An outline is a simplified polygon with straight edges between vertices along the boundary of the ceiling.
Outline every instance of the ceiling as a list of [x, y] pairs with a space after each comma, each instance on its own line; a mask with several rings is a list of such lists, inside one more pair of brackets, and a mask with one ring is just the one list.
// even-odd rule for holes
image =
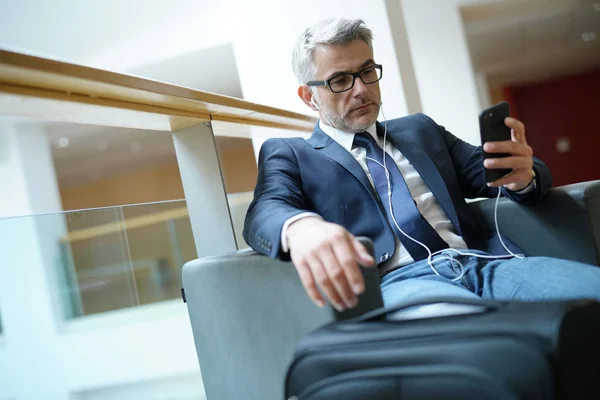
[[524, 84], [587, 71], [600, 67], [600, 0], [504, 0], [463, 6], [461, 12], [474, 70], [485, 74], [491, 87]]

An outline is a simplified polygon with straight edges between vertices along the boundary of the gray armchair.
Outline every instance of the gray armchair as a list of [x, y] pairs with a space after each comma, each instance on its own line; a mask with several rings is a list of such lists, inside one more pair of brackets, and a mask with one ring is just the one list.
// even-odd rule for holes
[[[310, 302], [291, 264], [273, 260], [251, 251], [241, 251], [234, 254], [206, 258], [188, 262], [183, 269], [183, 282], [188, 304], [188, 308], [208, 400], [259, 399], [282, 399], [284, 376], [296, 343], [306, 333], [331, 320], [332, 315], [327, 308], [320, 309]], [[499, 222], [501, 233], [517, 244], [529, 255], [554, 257], [579, 261], [596, 265], [600, 265], [600, 181], [593, 181], [550, 189], [542, 203], [532, 207], [518, 205], [506, 199], [500, 199], [498, 210]], [[494, 228], [494, 199], [470, 203], [473, 209], [489, 227]]]

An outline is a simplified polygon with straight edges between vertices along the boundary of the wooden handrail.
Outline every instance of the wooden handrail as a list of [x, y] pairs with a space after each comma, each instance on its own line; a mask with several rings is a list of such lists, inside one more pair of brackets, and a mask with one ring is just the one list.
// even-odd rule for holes
[[[311, 132], [316, 122], [314, 117], [254, 103], [243, 100], [126, 74], [118, 73], [2, 49], [0, 47], [0, 114], [28, 117], [47, 120], [165, 131], [173, 131], [210, 120], [238, 124], [281, 128], [294, 131]], [[247, 135], [248, 129], [242, 131], [243, 136]]]

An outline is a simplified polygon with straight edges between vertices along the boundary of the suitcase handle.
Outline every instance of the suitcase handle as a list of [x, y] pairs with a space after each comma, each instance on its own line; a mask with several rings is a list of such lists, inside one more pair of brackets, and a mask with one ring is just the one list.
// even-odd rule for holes
[[354, 319], [353, 322], [364, 322], [381, 320], [388, 316], [389, 314], [416, 306], [422, 306], [440, 303], [448, 303], [458, 305], [468, 305], [481, 306], [485, 308], [484, 312], [496, 311], [501, 307], [502, 302], [479, 299], [469, 299], [453, 297], [436, 297], [428, 300], [420, 300], [398, 304], [390, 307], [382, 308], [366, 313]]

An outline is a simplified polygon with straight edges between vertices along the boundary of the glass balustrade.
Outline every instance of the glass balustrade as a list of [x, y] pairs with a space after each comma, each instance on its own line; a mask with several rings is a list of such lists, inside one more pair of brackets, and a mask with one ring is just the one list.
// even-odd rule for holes
[[[38, 243], [44, 255], [43, 259], [55, 280], [54, 292], [60, 300], [63, 318], [68, 319], [180, 298], [181, 285], [181, 268], [185, 263], [198, 257], [195, 246], [187, 207], [184, 200], [150, 203], [0, 219], [0, 236], [8, 237], [26, 225], [34, 225]], [[244, 215], [252, 194], [242, 193], [228, 196], [239, 249], [246, 246], [241, 235]]]

